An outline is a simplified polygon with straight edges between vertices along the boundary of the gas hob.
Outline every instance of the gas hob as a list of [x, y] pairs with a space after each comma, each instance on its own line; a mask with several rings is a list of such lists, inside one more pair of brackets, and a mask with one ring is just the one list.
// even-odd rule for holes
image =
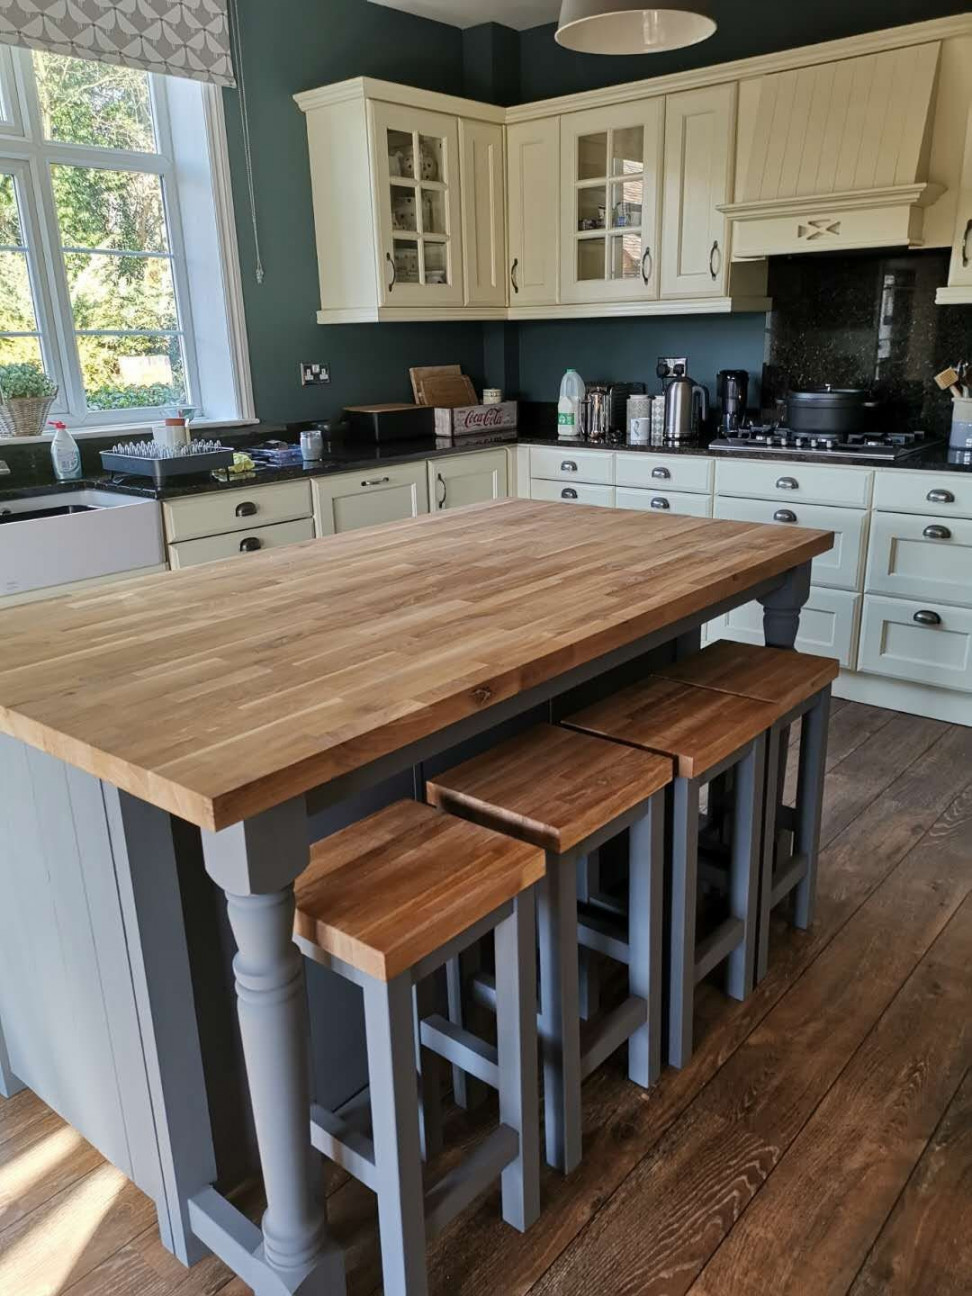
[[894, 462], [925, 451], [939, 441], [935, 438], [927, 438], [923, 432], [855, 433], [839, 436], [795, 432], [787, 428], [765, 425], [741, 428], [731, 433], [721, 435], [710, 443], [709, 450], [722, 453], [746, 452], [800, 459], [826, 459], [834, 461], [873, 461]]

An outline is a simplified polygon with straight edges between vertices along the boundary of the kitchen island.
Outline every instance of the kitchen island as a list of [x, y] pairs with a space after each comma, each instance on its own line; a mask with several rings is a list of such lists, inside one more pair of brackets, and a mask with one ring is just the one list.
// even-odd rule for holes
[[[833, 544], [829, 532], [508, 500], [295, 545], [251, 558], [149, 577], [3, 612], [0, 669], [0, 1023], [0, 1091], [28, 1084], [157, 1201], [162, 1239], [186, 1263], [213, 1249], [259, 1292], [342, 1292], [342, 1266], [313, 1187], [307, 1009], [302, 962], [291, 939], [294, 880], [307, 864], [309, 842], [406, 777], [420, 794], [423, 774], [541, 714], [557, 718], [569, 697], [606, 691], [655, 662], [695, 649], [702, 624], [755, 598], [763, 603], [767, 643], [792, 647], [809, 584], [809, 562]], [[217, 1192], [219, 1144], [246, 1134], [226, 1127], [219, 1085], [234, 1068], [232, 1045], [207, 1042], [217, 959], [191, 931], [193, 900], [205, 875], [228, 898], [242, 1046], [268, 1208], [259, 1230]]]

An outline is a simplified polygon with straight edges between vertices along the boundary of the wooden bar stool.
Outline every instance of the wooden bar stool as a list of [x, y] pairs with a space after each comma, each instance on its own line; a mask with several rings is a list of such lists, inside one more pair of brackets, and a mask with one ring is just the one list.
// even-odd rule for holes
[[[671, 863], [668, 1062], [677, 1067], [685, 1066], [693, 1050], [694, 986], [725, 959], [727, 963], [726, 990], [735, 999], [744, 999], [753, 989], [758, 898], [759, 854], [766, 738], [775, 713], [766, 703], [652, 677], [568, 717], [563, 724], [674, 759], [676, 775], [670, 794]], [[704, 940], [696, 941], [699, 858], [699, 804], [701, 787], [730, 769], [735, 773], [729, 879], [729, 914]]]
[[[672, 761], [555, 726], [540, 725], [428, 781], [427, 796], [433, 804], [543, 849], [546, 854], [546, 878], [539, 892], [541, 1035], [544, 1070], [544, 1109], [546, 1154], [549, 1164], [569, 1174], [581, 1160], [581, 1081], [627, 1039], [630, 1079], [646, 1088], [657, 1079], [661, 1067], [662, 933], [664, 789], [672, 780]], [[629, 923], [616, 932], [594, 908], [584, 907], [578, 924], [577, 862], [626, 829], [630, 829]], [[591, 1024], [582, 1051], [578, 981], [578, 943], [628, 965], [628, 996], [621, 1005]]]
[[[770, 912], [792, 895], [791, 918], [796, 927], [805, 929], [813, 921], [832, 682], [840, 671], [835, 659], [724, 640], [657, 672], [661, 676], [722, 692], [754, 699], [772, 706], [775, 714], [768, 736], [756, 974], [757, 981], [764, 977], [768, 966]], [[784, 803], [788, 735], [791, 725], [802, 717], [796, 800], [792, 808]]]
[[[538, 849], [412, 801], [402, 800], [312, 846], [310, 867], [296, 880], [295, 940], [304, 954], [361, 986], [364, 996], [371, 1116], [371, 1136], [340, 1114], [314, 1106], [311, 1123], [313, 1145], [377, 1193], [384, 1289], [390, 1296], [420, 1296], [427, 1291], [426, 1238], [438, 1232], [496, 1178], [501, 1176], [503, 1218], [523, 1232], [539, 1215], [539, 1128], [537, 1066], [535, 935], [535, 884], [544, 874], [544, 856]], [[499, 1091], [500, 1126], [458, 1166], [425, 1191], [423, 1184], [416, 1030], [423, 1050], [459, 1063]], [[497, 1044], [495, 1048], [437, 1015], [414, 1017], [416, 987], [459, 951], [492, 932], [496, 951]]]

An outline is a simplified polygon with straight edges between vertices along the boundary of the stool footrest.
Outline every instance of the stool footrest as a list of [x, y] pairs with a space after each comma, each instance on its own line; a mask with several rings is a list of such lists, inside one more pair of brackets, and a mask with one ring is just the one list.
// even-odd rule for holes
[[581, 1078], [585, 1079], [595, 1070], [638, 1029], [645, 1025], [648, 1019], [648, 1004], [645, 999], [632, 995], [614, 1009], [594, 1022], [583, 1041], [585, 1046], [581, 1058]]
[[495, 1181], [505, 1167], [515, 1161], [519, 1154], [519, 1135], [511, 1127], [501, 1124], [455, 1167], [450, 1170], [425, 1192], [426, 1229], [430, 1238], [436, 1236], [463, 1210]]
[[421, 1020], [420, 1033], [423, 1046], [496, 1090], [499, 1090], [499, 1069], [497, 1048], [437, 1013]]
[[311, 1109], [311, 1142], [316, 1149], [376, 1193], [378, 1186], [373, 1140], [351, 1125], [337, 1113], [314, 1103]]
[[469, 983], [471, 997], [476, 1004], [494, 1013], [496, 1009], [496, 993], [495, 978], [492, 973], [481, 971], [474, 974]]
[[733, 951], [742, 942], [745, 931], [745, 924], [740, 918], [728, 918], [696, 945], [695, 974], [695, 982], [698, 983]]
[[618, 921], [612, 916], [586, 903], [578, 904], [578, 916], [577, 937], [579, 945], [589, 950], [602, 954], [623, 965], [627, 965], [629, 961], [629, 950], [626, 925]]
[[771, 907], [774, 907], [800, 883], [807, 874], [809, 863], [806, 854], [800, 853], [794, 855], [788, 863], [774, 873], [771, 894]]

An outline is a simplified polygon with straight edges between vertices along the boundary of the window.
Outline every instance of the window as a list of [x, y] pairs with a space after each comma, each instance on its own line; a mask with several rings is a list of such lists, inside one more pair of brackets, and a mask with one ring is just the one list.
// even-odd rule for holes
[[245, 364], [231, 213], [223, 164], [208, 153], [223, 138], [219, 92], [211, 87], [102, 63], [19, 49], [0, 49], [0, 363], [33, 361], [41, 364], [59, 386], [54, 412], [74, 427], [149, 421], [170, 405], [190, 406], [212, 419], [249, 417], [249, 390]]

